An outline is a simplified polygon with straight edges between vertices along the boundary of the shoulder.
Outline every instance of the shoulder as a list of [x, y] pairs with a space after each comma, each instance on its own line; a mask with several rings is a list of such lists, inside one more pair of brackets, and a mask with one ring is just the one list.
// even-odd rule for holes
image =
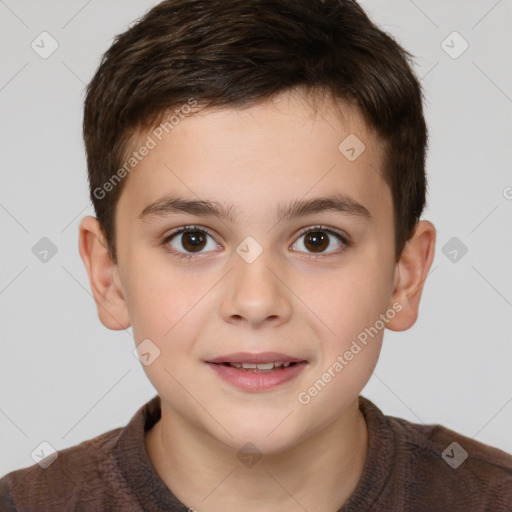
[[438, 499], [445, 499], [449, 502], [464, 501], [471, 505], [471, 510], [478, 511], [491, 510], [495, 511], [512, 510], [512, 455], [492, 446], [484, 444], [438, 424], [423, 425], [409, 422], [403, 419], [387, 416], [386, 418], [396, 435], [396, 448], [398, 456], [408, 468], [407, 474], [411, 484]]
[[441, 511], [460, 512], [512, 512], [512, 455], [463, 435], [439, 424], [417, 424], [398, 417], [384, 415], [376, 405], [361, 395], [358, 403], [368, 426], [368, 455], [359, 485], [343, 511], [368, 510], [399, 510], [403, 512], [437, 512]]
[[56, 453], [57, 457], [52, 461], [51, 456], [46, 458], [38, 464], [11, 472], [0, 480], [0, 502], [6, 510], [32, 510], [34, 506], [43, 507], [45, 502], [50, 506], [69, 504], [71, 499], [81, 502], [85, 496], [97, 494], [100, 489], [106, 489], [103, 485], [105, 476], [115, 465], [115, 453], [118, 440], [123, 428], [118, 428], [69, 448], [61, 450]]
[[[129, 512], [140, 509], [138, 496], [141, 489], [158, 488], [165, 494], [162, 486], [148, 459], [145, 446], [145, 432], [153, 426], [160, 416], [160, 401], [158, 395], [139, 409], [125, 427], [112, 430], [72, 447], [57, 452], [57, 457], [52, 460], [48, 457], [38, 464], [9, 473], [0, 480], [0, 510], [7, 512], [16, 512], [51, 510], [55, 512], [62, 510], [121, 510]], [[135, 474], [139, 475], [138, 480], [130, 475]]]

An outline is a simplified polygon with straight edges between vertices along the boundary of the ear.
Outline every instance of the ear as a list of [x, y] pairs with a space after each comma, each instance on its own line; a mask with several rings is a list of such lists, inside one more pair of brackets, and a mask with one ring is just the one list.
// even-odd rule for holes
[[87, 216], [81, 220], [79, 228], [79, 251], [87, 271], [92, 292], [97, 308], [100, 321], [108, 328], [114, 330], [122, 330], [130, 326], [130, 320], [124, 294], [120, 282], [117, 265], [113, 261], [99, 223], [95, 217]]
[[427, 221], [421, 221], [416, 224], [413, 236], [406, 244], [395, 269], [395, 285], [390, 303], [399, 303], [402, 307], [399, 313], [385, 325], [388, 329], [396, 331], [403, 331], [413, 326], [417, 319], [420, 300], [423, 287], [434, 257], [436, 234], [434, 225]]

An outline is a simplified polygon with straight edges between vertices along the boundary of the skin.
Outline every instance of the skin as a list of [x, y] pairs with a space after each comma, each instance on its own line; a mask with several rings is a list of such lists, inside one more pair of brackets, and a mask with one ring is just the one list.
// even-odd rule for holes
[[[129, 175], [116, 210], [118, 262], [114, 265], [96, 219], [90, 216], [81, 220], [79, 246], [102, 323], [111, 330], [132, 327], [136, 344], [149, 337], [161, 354], [144, 370], [162, 399], [162, 418], [145, 436], [149, 457], [162, 480], [182, 502], [200, 512], [245, 510], [330, 511], [340, 508], [357, 486], [367, 455], [367, 428], [357, 400], [379, 358], [383, 329], [306, 404], [299, 403], [298, 394], [309, 389], [350, 347], [353, 340], [397, 302], [402, 310], [386, 323], [386, 328], [399, 331], [410, 328], [416, 321], [422, 288], [433, 259], [436, 228], [428, 221], [419, 222], [399, 261], [395, 262], [392, 197], [381, 173], [381, 144], [376, 135], [368, 130], [356, 110], [345, 106], [342, 120], [326, 99], [316, 115], [300, 93], [288, 92], [244, 110], [227, 109], [205, 110], [186, 118], [143, 159]], [[215, 357], [241, 351], [253, 353], [276, 350], [309, 362], [299, 376], [275, 389], [261, 392], [242, 391], [221, 380], [204, 361]], [[142, 209], [167, 194], [232, 203], [237, 212], [233, 220], [182, 213], [139, 219]], [[369, 210], [372, 220], [339, 212], [322, 212], [275, 222], [276, 205], [335, 193], [349, 197]], [[212, 234], [197, 255], [176, 236], [166, 247], [162, 240], [178, 227], [197, 225]], [[305, 232], [317, 224], [347, 233], [351, 243], [346, 246], [331, 233], [322, 253], [315, 252]], [[337, 148], [348, 134], [354, 134], [365, 143], [365, 151], [352, 163]], [[249, 264], [235, 250], [248, 235], [254, 238], [264, 251]], [[254, 465], [245, 465], [236, 454], [250, 441], [262, 456]], [[192, 259], [177, 257], [178, 252], [194, 255]]]

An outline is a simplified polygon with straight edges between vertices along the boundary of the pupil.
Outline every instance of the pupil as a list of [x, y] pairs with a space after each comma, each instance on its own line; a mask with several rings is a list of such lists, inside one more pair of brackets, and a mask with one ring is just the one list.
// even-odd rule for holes
[[[327, 247], [328, 245], [328, 239], [324, 232], [310, 232], [306, 237], [305, 245], [309, 248], [308, 249], [314, 252], [321, 252], [321, 250], [327, 248], [323, 246], [327, 240]], [[308, 247], [309, 242], [311, 242], [312, 247]]]

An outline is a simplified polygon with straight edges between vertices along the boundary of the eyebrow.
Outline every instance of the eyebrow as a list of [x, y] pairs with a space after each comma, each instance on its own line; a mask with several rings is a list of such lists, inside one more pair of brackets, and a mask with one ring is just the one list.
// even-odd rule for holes
[[[196, 200], [173, 196], [165, 196], [145, 207], [138, 217], [144, 221], [149, 217], [165, 217], [169, 215], [183, 213], [201, 216], [212, 216], [227, 220], [234, 224], [236, 217], [236, 207], [231, 204], [225, 205], [216, 201]], [[304, 216], [312, 214], [331, 211], [361, 218], [368, 221], [373, 221], [372, 217], [368, 209], [354, 200], [341, 194], [313, 198], [306, 200], [296, 200], [291, 203], [277, 205], [275, 221], [279, 222], [286, 219]]]

